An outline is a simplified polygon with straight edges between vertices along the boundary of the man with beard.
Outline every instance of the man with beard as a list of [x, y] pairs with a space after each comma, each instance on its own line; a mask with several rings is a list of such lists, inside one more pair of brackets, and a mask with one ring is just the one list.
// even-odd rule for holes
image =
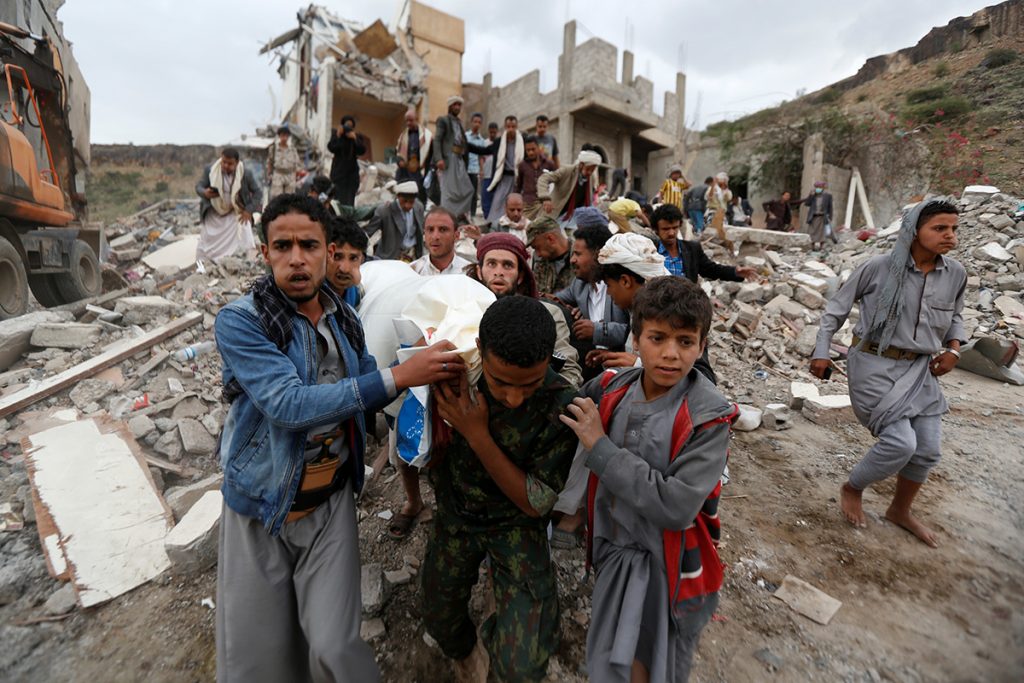
[[436, 133], [433, 140], [433, 159], [441, 180], [440, 204], [461, 219], [469, 215], [474, 189], [467, 169], [467, 153], [472, 152], [483, 155], [495, 153], [497, 145], [493, 144], [488, 147], [477, 145], [468, 140], [459, 116], [462, 109], [463, 99], [457, 95], [448, 98], [448, 113], [438, 118], [436, 124]]
[[[524, 244], [520, 239], [510, 233], [494, 232], [482, 236], [477, 243], [477, 263], [465, 267], [465, 274], [485, 285], [499, 298], [517, 294], [537, 299], [538, 294], [533, 273], [529, 265], [529, 258]], [[578, 387], [582, 381], [578, 353], [571, 343], [568, 311], [549, 301], [540, 300], [555, 321], [556, 333], [554, 364], [562, 364], [556, 370], [572, 387]]]
[[368, 237], [355, 221], [345, 218], [334, 218], [331, 225], [331, 242], [334, 246], [334, 253], [327, 263], [327, 282], [341, 298], [353, 308], [357, 308], [360, 302], [361, 266], [365, 262], [368, 245]]
[[385, 259], [411, 261], [423, 255], [423, 235], [424, 207], [417, 197], [418, 189], [414, 181], [406, 181], [397, 185], [395, 189], [397, 195], [396, 200], [378, 205], [365, 228], [368, 237], [372, 237], [378, 230], [382, 233], [375, 250], [375, 257]]
[[440, 341], [402, 364], [379, 371], [366, 346], [362, 327], [355, 313], [326, 283], [326, 267], [336, 248], [326, 240], [330, 216], [320, 203], [304, 195], [286, 194], [274, 198], [262, 216], [263, 258], [272, 272], [256, 281], [250, 292], [225, 306], [216, 317], [215, 335], [223, 361], [224, 399], [230, 404], [219, 447], [224, 473], [218, 571], [216, 640], [218, 681], [287, 680], [291, 681], [334, 680], [377, 681], [380, 675], [372, 650], [360, 638], [360, 571], [354, 497], [363, 484], [365, 437], [364, 411], [382, 408], [405, 388], [456, 379], [465, 367], [450, 341]]
[[524, 139], [525, 147], [525, 158], [518, 165], [515, 183], [515, 193], [521, 194], [525, 207], [526, 217], [531, 220], [536, 218], [542, 207], [537, 195], [537, 185], [538, 179], [543, 172], [556, 170], [556, 165], [541, 152], [536, 140], [533, 136], [528, 136]]
[[424, 180], [423, 169], [429, 167], [433, 137], [427, 128], [418, 123], [416, 110], [410, 108], [405, 114], [405, 127], [399, 137], [397, 144], [398, 168], [395, 175], [395, 180], [399, 183], [414, 181], [419, 189], [418, 196], [420, 201], [425, 204], [427, 200]]
[[561, 167], [554, 171], [544, 171], [537, 182], [537, 195], [542, 204], [543, 212], [557, 219], [563, 226], [571, 223], [574, 211], [582, 207], [592, 205], [594, 196], [593, 175], [601, 161], [600, 154], [591, 150], [581, 150], [574, 166]]
[[523, 160], [525, 155], [525, 146], [523, 136], [518, 130], [518, 121], [517, 117], [510, 115], [505, 117], [505, 134], [499, 138], [496, 145], [492, 144], [490, 149], [494, 150], [495, 157], [493, 178], [487, 189], [493, 192], [491, 211], [487, 218], [488, 225], [495, 225], [503, 214], [505, 201], [508, 195], [515, 190], [520, 164]]
[[461, 273], [470, 262], [456, 253], [455, 246], [460, 235], [455, 216], [444, 207], [433, 207], [424, 217], [423, 239], [427, 253], [409, 264], [420, 275], [428, 276]]
[[252, 215], [259, 211], [262, 192], [252, 173], [241, 161], [237, 149], [229, 147], [223, 150], [218, 160], [204, 169], [204, 173], [196, 185], [195, 190], [200, 197], [201, 233], [196, 255], [199, 260], [209, 259], [215, 261], [243, 250], [249, 255], [254, 255], [256, 247], [252, 232]]

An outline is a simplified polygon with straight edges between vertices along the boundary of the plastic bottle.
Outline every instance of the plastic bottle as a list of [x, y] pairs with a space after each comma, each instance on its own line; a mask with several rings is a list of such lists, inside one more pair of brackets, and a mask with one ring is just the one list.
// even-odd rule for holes
[[200, 355], [215, 349], [217, 345], [212, 341], [207, 341], [186, 347], [174, 353], [173, 358], [180, 362], [190, 361]]

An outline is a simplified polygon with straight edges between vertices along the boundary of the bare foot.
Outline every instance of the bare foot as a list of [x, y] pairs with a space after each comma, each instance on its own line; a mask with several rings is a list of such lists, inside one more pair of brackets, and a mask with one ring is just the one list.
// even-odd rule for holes
[[844, 483], [840, 491], [840, 505], [844, 516], [849, 523], [854, 526], [860, 528], [866, 528], [866, 519], [863, 512], [862, 505], [862, 492], [850, 487], [848, 483]]
[[425, 507], [422, 501], [411, 501], [407, 500], [403, 506], [400, 514], [415, 518], [418, 517]]
[[934, 533], [909, 512], [900, 512], [890, 506], [885, 515], [886, 519], [908, 531], [920, 539], [924, 543], [933, 548], [938, 547]]

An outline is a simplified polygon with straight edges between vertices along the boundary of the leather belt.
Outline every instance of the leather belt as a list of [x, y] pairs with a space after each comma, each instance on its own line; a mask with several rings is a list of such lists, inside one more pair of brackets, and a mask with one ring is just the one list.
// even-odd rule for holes
[[[890, 346], [880, 354], [878, 354], [878, 343], [871, 342], [864, 345], [860, 350], [863, 352], [876, 355], [896, 360], [914, 360], [922, 354], [896, 347]], [[861, 343], [861, 337], [854, 336], [851, 348], [855, 348]]]
[[352, 458], [350, 454], [348, 459], [339, 466], [339, 457], [305, 464], [299, 488], [292, 503], [291, 510], [286, 516], [285, 523], [294, 522], [310, 514], [336, 492], [344, 488], [351, 474], [351, 466]]
[[452, 148], [452, 153], [458, 156], [461, 156], [464, 152], [464, 147], [459, 145], [453, 145]]

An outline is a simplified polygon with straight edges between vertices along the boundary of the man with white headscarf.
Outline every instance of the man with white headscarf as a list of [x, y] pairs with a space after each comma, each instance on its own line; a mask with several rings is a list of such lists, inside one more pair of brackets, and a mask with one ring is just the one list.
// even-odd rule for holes
[[594, 192], [593, 176], [601, 160], [600, 154], [591, 150], [581, 150], [575, 164], [563, 166], [553, 171], [547, 171], [540, 175], [537, 185], [537, 195], [542, 204], [544, 213], [555, 218], [563, 225], [569, 224], [576, 209], [591, 205]]
[[448, 97], [448, 113], [438, 118], [433, 143], [433, 159], [440, 178], [440, 205], [455, 214], [461, 222], [469, 222], [468, 217], [475, 189], [468, 173], [467, 156], [469, 152], [484, 155], [496, 153], [498, 145], [484, 146], [476, 145], [468, 140], [459, 116], [462, 110], [463, 98], [459, 96]]
[[518, 120], [516, 116], [510, 115], [504, 119], [505, 133], [497, 141], [497, 147], [494, 164], [493, 177], [487, 188], [493, 195], [490, 213], [485, 217], [490, 225], [496, 225], [504, 213], [505, 200], [514, 190], [519, 174], [519, 164], [523, 161], [525, 153], [525, 145], [523, 136], [518, 130]]
[[194, 188], [200, 199], [201, 232], [196, 255], [197, 260], [209, 260], [216, 261], [242, 250], [249, 256], [255, 256], [256, 246], [252, 231], [253, 214], [259, 212], [262, 190], [250, 170], [244, 166], [236, 149], [229, 147], [223, 150], [219, 159], [204, 169], [203, 175]]
[[941, 416], [949, 409], [937, 378], [956, 366], [965, 337], [961, 314], [967, 277], [963, 265], [945, 255], [957, 245], [958, 208], [952, 201], [938, 198], [925, 200], [905, 214], [892, 252], [874, 257], [860, 266], [830, 300], [822, 316], [810, 371], [824, 380], [831, 373], [830, 344], [833, 336], [844, 323], [855, 301], [859, 301], [861, 314], [853, 331], [854, 335], [847, 362], [849, 394], [855, 415], [878, 439], [852, 471], [841, 489], [840, 505], [845, 518], [856, 527], [867, 526], [861, 500], [864, 488], [897, 474], [895, 496], [884, 517], [911, 532], [929, 546], [936, 547], [935, 534], [910, 513], [913, 500], [931, 470], [940, 460]]

